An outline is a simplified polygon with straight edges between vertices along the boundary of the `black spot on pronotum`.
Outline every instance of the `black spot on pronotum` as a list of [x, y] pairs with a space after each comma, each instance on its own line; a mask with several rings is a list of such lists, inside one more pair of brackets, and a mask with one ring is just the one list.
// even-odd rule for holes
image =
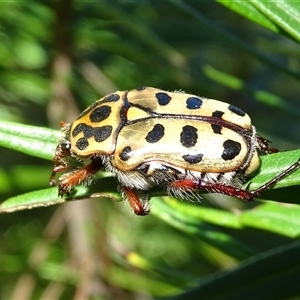
[[130, 157], [130, 153], [132, 150], [130, 146], [126, 146], [126, 148], [125, 146], [119, 155], [120, 159], [124, 161], [127, 161]]
[[196, 97], [189, 97], [186, 101], [186, 106], [187, 108], [192, 110], [193, 109], [198, 109], [202, 106], [203, 102], [200, 98]]
[[120, 95], [116, 93], [112, 93], [114, 94], [107, 95], [103, 100], [105, 102], [115, 102], [119, 100], [120, 99]]
[[159, 124], [155, 124], [155, 125], [150, 132], [148, 132], [147, 136], [145, 138], [148, 143], [155, 143], [159, 141], [164, 135], [165, 131], [164, 131], [165, 129], [163, 125]]
[[193, 155], [191, 154], [187, 154], [182, 156], [183, 159], [187, 162], [191, 164], [196, 164], [200, 162], [201, 162], [202, 158], [203, 158], [203, 154], [199, 154], [201, 153]]
[[[96, 127], [94, 128], [90, 126], [83, 123], [79, 123], [72, 131], [72, 136], [75, 137], [82, 132], [84, 137], [79, 139], [76, 143], [76, 146], [78, 142], [79, 144], [78, 149], [82, 150], [88, 146], [88, 142], [87, 140], [93, 136], [96, 142], [101, 142], [107, 139], [111, 134], [113, 129], [111, 125], [108, 125], [100, 127]], [[83, 143], [87, 145], [83, 148]]]
[[107, 105], [102, 105], [102, 106], [95, 108], [91, 113], [89, 117], [90, 121], [93, 122], [100, 122], [108, 118], [111, 112], [111, 107]]
[[159, 105], [164, 106], [168, 104], [169, 104], [170, 100], [171, 102], [171, 97], [169, 96], [170, 95], [164, 92], [159, 92], [155, 94], [156, 97], [158, 101]]
[[228, 109], [232, 112], [240, 116], [245, 116], [246, 114], [243, 110], [233, 105], [229, 105]]
[[107, 126], [98, 127], [94, 128], [94, 138], [96, 142], [101, 142], [107, 139], [111, 134], [113, 129], [111, 125], [105, 125]]
[[76, 142], [76, 147], [80, 150], [82, 151], [86, 149], [87, 148], [89, 144], [86, 138], [83, 137], [83, 138], [78, 139]]
[[85, 138], [90, 138], [94, 133], [94, 128], [90, 126], [85, 124], [86, 123], [80, 123], [76, 125], [76, 126], [72, 131], [72, 137], [75, 137], [82, 132]]
[[231, 140], [226, 140], [223, 144], [224, 149], [222, 154], [221, 157], [225, 160], [231, 160], [235, 158], [240, 153], [241, 149], [241, 144], [238, 142]]
[[195, 145], [197, 141], [198, 137], [197, 130], [195, 127], [188, 125], [187, 125], [182, 128], [182, 132], [180, 134], [180, 141], [183, 146], [187, 147], [191, 147]]

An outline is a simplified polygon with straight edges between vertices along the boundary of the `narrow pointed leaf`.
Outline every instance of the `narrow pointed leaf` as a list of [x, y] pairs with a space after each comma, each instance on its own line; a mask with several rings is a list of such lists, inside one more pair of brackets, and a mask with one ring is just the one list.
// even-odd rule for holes
[[0, 122], [0, 146], [4, 147], [30, 155], [41, 158], [51, 160], [54, 154], [56, 144], [58, 140], [59, 135], [59, 131], [52, 130], [47, 128], [36, 127], [27, 125], [10, 122]]
[[300, 236], [300, 206], [294, 205], [289, 205], [278, 203], [271, 202], [267, 202], [251, 210], [243, 212], [240, 217], [240, 220], [242, 225], [268, 231], [287, 236], [288, 237], [295, 238]]
[[232, 270], [219, 273], [202, 279], [197, 287], [172, 299], [180, 300], [187, 299], [249, 299], [287, 299], [300, 293], [299, 277], [300, 275], [300, 242], [297, 241], [288, 245], [276, 248], [256, 256], [240, 264], [240, 266]]
[[280, 28], [296, 40], [300, 42], [300, 7], [298, 1], [264, 1], [250, 0], [254, 7], [258, 9], [264, 15], [275, 24]]

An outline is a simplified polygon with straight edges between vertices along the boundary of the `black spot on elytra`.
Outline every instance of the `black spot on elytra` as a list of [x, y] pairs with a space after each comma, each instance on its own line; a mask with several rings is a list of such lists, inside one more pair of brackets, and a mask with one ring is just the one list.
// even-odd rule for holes
[[91, 113], [89, 117], [90, 121], [93, 122], [100, 122], [108, 118], [111, 113], [111, 107], [107, 105], [102, 105], [102, 106], [95, 108]]
[[217, 134], [222, 134], [221, 129], [222, 131], [222, 126], [221, 126], [217, 124], [211, 124], [211, 127], [214, 133]]
[[220, 118], [221, 119], [224, 113], [223, 111], [219, 111], [217, 110], [213, 112], [212, 115], [213, 117]]
[[191, 164], [196, 164], [200, 162], [201, 162], [202, 158], [203, 158], [203, 154], [199, 153], [200, 154], [193, 154], [195, 155], [187, 154], [182, 156], [183, 159], [187, 162]]
[[[211, 127], [214, 133], [217, 134], [222, 134], [221, 129], [222, 131], [222, 126], [221, 126], [217, 124], [211, 124]], [[224, 113], [225, 112], [217, 110], [212, 113], [212, 116], [216, 118], [221, 119]]]
[[189, 97], [186, 101], [186, 107], [189, 109], [198, 109], [202, 106], [203, 102], [200, 98], [196, 97]]
[[105, 125], [107, 126], [98, 127], [94, 128], [94, 138], [96, 142], [101, 142], [107, 139], [111, 134], [113, 129], [111, 125]]
[[135, 89], [138, 91], [142, 91], [146, 89], [146, 87], [144, 86], [142, 86]]
[[127, 161], [130, 157], [130, 153], [132, 150], [130, 146], [127, 146], [124, 148], [123, 149], [119, 155], [120, 159], [124, 161]]
[[241, 144], [238, 142], [231, 140], [226, 140], [223, 144], [224, 149], [222, 154], [221, 157], [225, 160], [231, 160], [235, 158], [240, 152], [241, 150]]
[[120, 99], [120, 95], [116, 93], [115, 93], [108, 95], [104, 97], [103, 101], [108, 102], [115, 102], [119, 100]]
[[81, 150], [81, 151], [86, 149], [87, 148], [89, 144], [87, 139], [83, 137], [83, 138], [78, 139], [76, 143], [76, 147], [80, 150]]
[[228, 109], [232, 112], [240, 116], [245, 116], [246, 114], [243, 110], [233, 105], [229, 105]]
[[182, 132], [180, 134], [180, 141], [183, 146], [187, 147], [191, 147], [195, 145], [197, 141], [198, 137], [197, 130], [195, 127], [188, 125], [187, 125], [182, 128]]
[[165, 132], [164, 131], [165, 129], [163, 125], [159, 124], [155, 124], [155, 125], [151, 131], [149, 132], [145, 138], [148, 143], [155, 143], [159, 141], [164, 135]]
[[165, 92], [159, 92], [155, 94], [156, 97], [158, 101], [159, 105], [163, 106], [167, 105], [171, 101], [171, 97]]

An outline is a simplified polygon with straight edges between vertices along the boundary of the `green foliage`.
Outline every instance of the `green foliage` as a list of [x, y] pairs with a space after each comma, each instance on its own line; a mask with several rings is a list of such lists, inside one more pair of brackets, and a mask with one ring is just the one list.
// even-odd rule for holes
[[262, 157], [260, 172], [243, 184], [245, 188], [256, 189], [294, 163], [300, 156], [299, 145], [299, 100], [296, 96], [299, 92], [299, 22], [300, 6], [296, 2], [234, 1], [200, 2], [202, 1], [113, 1], [85, 2], [58, 1], [51, 3], [13, 1], [0, 3], [0, 79], [1, 98], [0, 103], [0, 188], [1, 196], [0, 299], [134, 299], [138, 298], [197, 299], [279, 299], [294, 298], [299, 295], [300, 260], [299, 255], [300, 217], [299, 196], [300, 170], [296, 171], [251, 203], [213, 194], [201, 194], [201, 203], [187, 203], [165, 196], [164, 191], [152, 191], [151, 196], [152, 213], [146, 218], [135, 217], [121, 200], [115, 179], [108, 173], [100, 173], [91, 186], [78, 187], [67, 198], [58, 198], [56, 187], [47, 187], [52, 167], [51, 161], [60, 133], [58, 129], [60, 120], [71, 122], [80, 111], [102, 96], [116, 90], [130, 89], [142, 85], [159, 87], [168, 90], [182, 90], [235, 104], [248, 112], [261, 135], [273, 141], [275, 147], [291, 150]]

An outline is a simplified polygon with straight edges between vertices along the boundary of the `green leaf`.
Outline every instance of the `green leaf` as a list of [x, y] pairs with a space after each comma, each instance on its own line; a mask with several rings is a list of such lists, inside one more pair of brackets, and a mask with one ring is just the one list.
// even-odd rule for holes
[[171, 284], [164, 280], [156, 280], [151, 278], [147, 272], [146, 274], [140, 273], [136, 273], [134, 272], [128, 275], [128, 271], [115, 265], [106, 269], [104, 276], [110, 283], [123, 288], [127, 290], [131, 290], [143, 293], [145, 291], [147, 291], [153, 295], [159, 296], [163, 296], [167, 294], [177, 294], [183, 291], [178, 285]]
[[242, 225], [240, 224], [239, 217], [231, 212], [226, 211], [213, 208], [206, 207], [202, 205], [198, 202], [191, 203], [186, 201], [183, 201], [169, 197], [165, 197], [162, 199], [151, 198], [151, 203], [154, 203], [154, 210], [157, 211], [159, 207], [163, 205], [156, 203], [159, 201], [163, 201], [165, 206], [166, 204], [169, 208], [170, 206], [170, 210], [174, 210], [180, 212], [182, 216], [181, 217], [185, 219], [191, 220], [191, 222], [195, 221], [196, 224], [200, 224], [200, 222], [204, 222], [229, 228], [237, 229], [241, 229]]
[[[193, 204], [175, 199], [165, 197], [159, 200], [155, 198], [150, 202], [153, 203], [154, 210], [154, 214], [159, 216], [161, 218], [166, 218], [166, 213], [173, 211], [176, 211], [176, 222], [180, 219], [183, 224], [180, 228], [188, 232], [197, 233], [197, 225], [208, 223], [212, 225], [216, 225], [228, 228], [237, 229], [243, 229], [245, 226], [271, 232], [293, 238], [300, 236], [300, 206], [296, 205], [288, 205], [280, 203], [270, 202], [263, 203], [249, 210], [241, 211], [237, 213], [230, 212], [214, 208], [209, 208], [200, 203], [193, 203]], [[174, 218], [175, 214], [173, 213], [167, 218]], [[158, 203], [158, 201], [165, 202], [163, 203]], [[171, 223], [175, 223], [173, 219]], [[190, 228], [184, 226], [191, 226]]]
[[239, 14], [240, 14], [257, 23], [275, 32], [279, 32], [279, 30], [277, 26], [267, 17], [256, 8], [251, 2], [252, 1], [235, 1], [221, 0], [217, 0], [219, 3], [234, 11]]
[[49, 95], [49, 88], [50, 90], [49, 82], [45, 78], [38, 74], [30, 72], [23, 71], [13, 72], [12, 71], [7, 73], [3, 72], [1, 74], [1, 79], [2, 83], [6, 85], [7, 89], [13, 91], [14, 95], [16, 95], [22, 99], [25, 98], [29, 101], [40, 104], [45, 104], [48, 99]]
[[10, 122], [0, 122], [0, 146], [8, 148], [17, 151], [30, 155], [41, 158], [51, 160], [53, 157], [56, 145], [60, 136], [60, 132], [51, 129], [39, 127], [32, 126]]
[[35, 69], [43, 67], [47, 62], [47, 57], [46, 53], [39, 43], [35, 40], [34, 39], [30, 40], [26, 39], [18, 39], [15, 46], [14, 46], [16, 58], [17, 62], [21, 65], [26, 68]]
[[199, 283], [198, 287], [171, 299], [181, 300], [190, 299], [256, 299], [287, 299], [300, 293], [299, 277], [300, 271], [300, 242], [297, 241], [288, 245], [276, 248], [258, 255], [241, 263], [239, 267], [231, 270], [215, 274], [211, 276], [204, 277]]
[[62, 198], [58, 198], [57, 188], [49, 188], [45, 189], [31, 192], [13, 197], [1, 203], [0, 208], [0, 213], [7, 212], [12, 212], [20, 210], [36, 208], [37, 207], [44, 207], [57, 204], [63, 203], [65, 200]]
[[189, 20], [193, 20], [203, 27], [211, 32], [211, 34], [215, 35], [215, 38], [223, 39], [234, 46], [236, 49], [240, 49], [250, 54], [264, 64], [267, 64], [275, 70], [279, 70], [286, 73], [295, 78], [299, 80], [300, 76], [297, 72], [290, 70], [284, 65], [269, 56], [265, 55], [263, 52], [258, 50], [247, 42], [245, 39], [242, 39], [235, 35], [225, 29], [218, 27], [214, 22], [209, 20], [202, 14], [191, 6], [185, 2], [178, 0], [168, 0], [172, 5], [183, 13], [186, 14]]
[[6, 193], [10, 191], [13, 187], [13, 185], [7, 172], [1, 168], [0, 169], [0, 193]]
[[295, 40], [300, 41], [300, 9], [299, 2], [290, 0], [286, 1], [264, 1], [250, 0], [254, 7], [257, 9], [270, 20], [289, 35], [295, 39]]
[[286, 33], [287, 36], [289, 36], [298, 41], [300, 41], [300, 32], [299, 28], [300, 24], [300, 7], [298, 1], [260, 1], [256, 0], [242, 1], [235, 1], [217, 0], [218, 2], [232, 10], [263, 26], [275, 32]]
[[245, 226], [253, 227], [261, 230], [265, 230], [293, 238], [300, 236], [300, 206], [294, 205], [287, 205], [279, 203], [268, 202], [261, 205], [251, 210], [243, 212], [240, 217], [241, 224]]
[[[174, 210], [174, 204], [176, 200], [173, 200], [167, 197], [160, 198], [155, 196], [151, 199], [152, 207], [152, 213], [157, 217], [163, 220], [170, 225], [188, 234], [198, 235], [202, 240], [216, 248], [218, 248], [229, 255], [240, 260], [244, 259], [255, 253], [253, 251], [230, 235], [219, 231], [213, 226], [200, 220], [197, 216], [194, 217], [190, 214], [186, 214], [187, 210], [195, 209], [193, 205], [186, 209], [182, 209], [182, 206]], [[225, 211], [224, 216], [226, 217], [227, 213]], [[220, 211], [218, 215], [223, 215]], [[171, 201], [172, 205], [169, 205]]]
[[[117, 185], [114, 178], [107, 177], [96, 180], [92, 186], [78, 186], [67, 196], [62, 197], [58, 197], [58, 191], [57, 187], [53, 187], [41, 190], [34, 191], [27, 193], [15, 196], [8, 199], [1, 203], [0, 208], [0, 213], [6, 213], [39, 207], [43, 207], [62, 203], [66, 201], [73, 200], [92, 198], [96, 199], [99, 198], [108, 198], [114, 201], [122, 201], [121, 195], [117, 192]], [[101, 185], [96, 183], [101, 180]], [[108, 175], [107, 173], [103, 175]]]
[[298, 1], [259, 1], [255, 0], [243, 1], [234, 1], [218, 0], [218, 2], [232, 10], [265, 27], [275, 32], [285, 32], [287, 36], [289, 36], [298, 41], [300, 41], [300, 32], [299, 28], [300, 24], [300, 9]]
[[[295, 163], [297, 162], [300, 157], [300, 150], [295, 150], [293, 151], [280, 152], [274, 154], [266, 155], [261, 157], [261, 164], [260, 169], [256, 176], [250, 178], [244, 185], [245, 189], [248, 185], [251, 191], [261, 186], [286, 170]], [[291, 186], [296, 185], [300, 185], [300, 168], [299, 168], [293, 172], [283, 179], [277, 182], [272, 188], [278, 188]]]
[[245, 91], [251, 94], [257, 101], [273, 107], [277, 109], [282, 113], [286, 113], [294, 117], [299, 118], [300, 116], [300, 110], [299, 106], [293, 104], [286, 101], [277, 95], [275, 95], [263, 90], [254, 89], [252, 86], [248, 85], [242, 80], [229, 74], [223, 72], [215, 68], [210, 65], [206, 65], [203, 67], [203, 71], [206, 76], [212, 80], [225, 86], [238, 91]]

